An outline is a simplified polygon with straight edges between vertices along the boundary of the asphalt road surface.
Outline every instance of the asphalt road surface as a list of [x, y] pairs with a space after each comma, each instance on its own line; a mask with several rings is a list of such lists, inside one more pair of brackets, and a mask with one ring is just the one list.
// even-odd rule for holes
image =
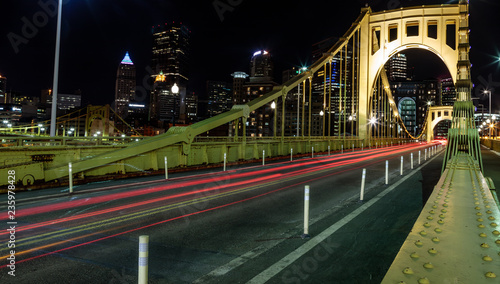
[[[149, 235], [149, 283], [380, 283], [421, 210], [425, 199], [440, 178], [442, 153], [424, 157], [426, 149], [435, 144], [416, 144], [341, 153], [270, 164], [228, 168], [227, 172], [195, 172], [172, 175], [169, 180], [154, 177], [89, 184], [75, 188], [75, 193], [70, 196], [65, 188], [16, 193], [15, 226], [8, 223], [7, 195], [2, 195], [0, 226], [0, 283], [137, 283], [139, 235]], [[304, 188], [307, 184], [310, 188], [309, 237], [304, 238]], [[364, 201], [359, 202], [363, 167], [366, 171]], [[496, 162], [499, 157], [485, 150], [485, 163]], [[389, 163], [389, 185], [385, 184], [385, 161]], [[15, 271], [9, 265], [13, 254], [15, 258]], [[404, 164], [402, 177], [400, 173], [401, 156]], [[8, 246], [15, 240], [14, 254]], [[413, 153], [413, 170], [409, 164]]]

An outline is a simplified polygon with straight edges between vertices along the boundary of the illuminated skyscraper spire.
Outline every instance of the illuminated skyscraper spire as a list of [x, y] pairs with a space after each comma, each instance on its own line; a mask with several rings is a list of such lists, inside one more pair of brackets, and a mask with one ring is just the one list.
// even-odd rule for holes
[[135, 65], [134, 64], [130, 58], [129, 54], [130, 53], [126, 52], [125, 56], [121, 62], [121, 64], [131, 65]]

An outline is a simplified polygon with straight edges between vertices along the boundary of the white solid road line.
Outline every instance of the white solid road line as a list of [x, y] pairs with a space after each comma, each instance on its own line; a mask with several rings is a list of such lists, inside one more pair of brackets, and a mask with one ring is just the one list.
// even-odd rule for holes
[[[360, 207], [349, 214], [304, 244], [253, 278], [246, 284], [260, 284], [265, 283], [295, 261], [301, 257], [327, 238], [367, 209], [402, 183], [419, 171], [414, 170], [408, 175], [401, 179], [397, 182]], [[437, 154], [431, 159], [418, 168], [420, 168], [426, 165], [436, 158]]]

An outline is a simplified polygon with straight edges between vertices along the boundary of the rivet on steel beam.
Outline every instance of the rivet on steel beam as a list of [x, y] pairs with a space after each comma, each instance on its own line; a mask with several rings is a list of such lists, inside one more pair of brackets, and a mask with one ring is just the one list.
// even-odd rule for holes
[[420, 256], [415, 252], [414, 252], [410, 254], [410, 257], [416, 259], [418, 259]]
[[434, 267], [432, 263], [428, 262], [429, 263], [425, 263], [423, 266], [424, 268], [429, 269], [433, 269]]
[[433, 220], [433, 217], [432, 216], [428, 216], [427, 219], [429, 220]]
[[442, 220], [443, 218], [444, 220], [445, 216], [444, 214], [440, 214], [439, 216]]
[[432, 248], [428, 250], [428, 253], [432, 254], [436, 254], [437, 252], [438, 251], [433, 248]]
[[485, 221], [481, 218], [478, 218], [477, 220], [478, 222], [482, 222]]
[[493, 234], [497, 236], [500, 235], [500, 232], [498, 230], [494, 230], [496, 231], [493, 231]]
[[487, 255], [482, 258], [484, 261], [492, 261], [493, 259], [489, 256]]
[[445, 203], [444, 202], [443, 207], [448, 207], [448, 205], [449, 204]]
[[435, 205], [432, 206], [433, 209], [437, 209], [437, 206]]
[[477, 207], [476, 205], [475, 210], [480, 210], [481, 209], [478, 205]]
[[442, 209], [441, 212], [443, 213], [447, 213], [447, 210], [446, 209]]
[[428, 227], [432, 226], [427, 222], [425, 222], [424, 225], [424, 227], [428, 228]]
[[448, 202], [449, 202], [449, 199], [446, 199], [443, 201]]
[[[498, 239], [494, 242], [499, 245], [500, 245], [500, 239]], [[500, 251], [499, 254], [500, 256]]]
[[425, 236], [427, 235], [427, 232], [424, 230], [423, 230], [419, 232], [420, 235]]
[[432, 210], [428, 212], [431, 214], [435, 214], [435, 212], [436, 211]]
[[496, 274], [492, 272], [488, 272], [484, 275], [488, 278], [496, 278]]
[[482, 243], [480, 246], [483, 248], [489, 248], [489, 245], [486, 243]]
[[418, 239], [415, 243], [415, 245], [419, 247], [423, 246], [423, 243], [419, 240]]
[[479, 224], [478, 227], [480, 228], [484, 228], [486, 227], [482, 224]]
[[489, 224], [493, 227], [497, 227], [497, 224], [493, 222]]
[[492, 221], [495, 220], [495, 217], [491, 216], [489, 216], [488, 219]]
[[481, 204], [477, 201], [473, 204], [477, 205]]
[[442, 229], [438, 228], [437, 227], [434, 231], [437, 233], [441, 233], [442, 231]]
[[484, 206], [488, 209], [492, 207], [488, 205]]
[[419, 284], [430, 284], [430, 280], [429, 282], [428, 278], [424, 277], [425, 278], [420, 278], [418, 281]]
[[404, 275], [405, 274], [411, 275], [415, 273], [413, 271], [410, 267], [406, 267], [403, 271]]
[[437, 237], [432, 238], [432, 241], [435, 243], [439, 243], [440, 241], [441, 240]]
[[478, 216], [482, 216], [482, 213], [481, 212], [477, 212], [476, 215]]
[[438, 224], [444, 224], [444, 222], [441, 218], [439, 221], [438, 219]]
[[479, 236], [482, 237], [486, 237], [488, 236], [484, 233], [480, 233]]
[[487, 210], [486, 213], [488, 214], [492, 214], [492, 211], [491, 210]]

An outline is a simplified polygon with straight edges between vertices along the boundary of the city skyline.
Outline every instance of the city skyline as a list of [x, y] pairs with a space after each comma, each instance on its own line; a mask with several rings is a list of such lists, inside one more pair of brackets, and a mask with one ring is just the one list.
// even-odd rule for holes
[[[81, 88], [83, 94], [82, 103], [105, 104], [113, 101], [116, 66], [127, 50], [137, 66], [137, 87], [147, 87], [145, 81], [152, 74], [151, 61], [152, 27], [166, 22], [184, 21], [192, 32], [193, 61], [190, 82], [192, 90], [199, 95], [204, 95], [204, 87], [207, 80], [230, 80], [230, 74], [236, 71], [248, 72], [248, 61], [256, 50], [269, 50], [273, 55], [276, 68], [275, 78], [279, 78], [282, 70], [311, 64], [311, 46], [315, 43], [329, 37], [342, 35], [359, 14], [360, 9], [366, 1], [356, 1], [335, 5], [340, 9], [331, 12], [330, 20], [316, 20], [314, 27], [304, 34], [303, 24], [292, 19], [300, 14], [305, 23], [312, 19], [323, 19], [302, 13], [297, 7], [284, 7], [285, 19], [274, 21], [279, 5], [258, 5], [242, 2], [231, 10], [216, 10], [216, 2], [199, 5], [209, 13], [203, 13], [180, 1], [135, 3], [129, 4], [107, 4], [90, 1], [66, 1], [63, 11], [60, 88], [61, 93], [69, 93]], [[18, 91], [25, 95], [39, 95], [40, 90], [52, 87], [53, 50], [55, 35], [55, 18], [50, 12], [51, 6], [34, 5], [27, 8], [17, 3], [4, 3], [5, 8], [12, 12], [13, 20], [0, 30], [8, 41], [0, 49], [3, 58], [0, 74], [7, 78], [7, 90]], [[496, 25], [482, 23], [481, 19], [500, 10], [499, 4], [489, 1], [471, 2], [471, 23], [472, 37], [471, 61], [477, 68], [473, 68], [473, 82], [480, 88], [500, 86], [500, 77], [495, 72], [499, 68], [495, 58], [498, 54], [495, 37], [481, 36], [488, 31], [495, 33]], [[396, 8], [395, 2], [404, 7], [426, 4], [448, 3], [450, 1], [367, 1], [374, 11]], [[25, 69], [38, 75], [29, 86], [23, 82]], [[26, 36], [24, 41], [13, 44], [13, 35]], [[319, 8], [319, 1], [310, 2], [311, 9]], [[247, 22], [259, 12], [260, 21]], [[149, 17], [133, 16], [149, 10]], [[83, 75], [92, 70], [97, 76]], [[435, 71], [421, 64], [429, 73]], [[315, 9], [316, 13], [323, 14], [321, 9]], [[334, 6], [330, 2], [325, 8]], [[33, 30], [29, 30], [29, 24], [33, 25]], [[48, 0], [39, 3], [52, 3]]]

